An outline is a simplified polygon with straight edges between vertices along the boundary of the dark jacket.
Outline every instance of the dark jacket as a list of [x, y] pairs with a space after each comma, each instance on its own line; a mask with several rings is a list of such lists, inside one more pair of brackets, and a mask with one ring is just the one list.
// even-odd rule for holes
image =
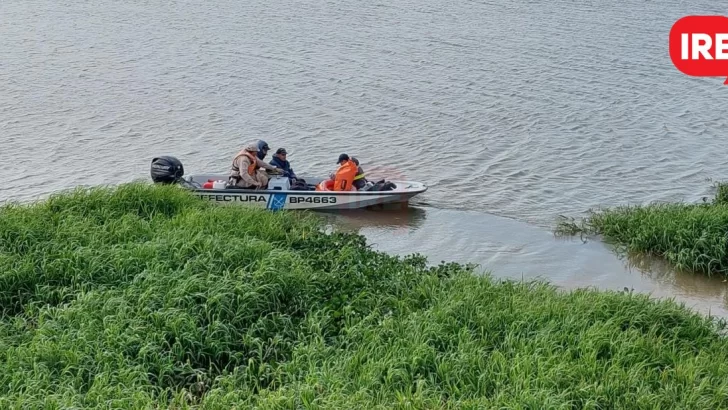
[[291, 166], [289, 161], [281, 161], [278, 157], [274, 156], [270, 162], [271, 165], [282, 169], [284, 173], [282, 174], [290, 178], [297, 178]]

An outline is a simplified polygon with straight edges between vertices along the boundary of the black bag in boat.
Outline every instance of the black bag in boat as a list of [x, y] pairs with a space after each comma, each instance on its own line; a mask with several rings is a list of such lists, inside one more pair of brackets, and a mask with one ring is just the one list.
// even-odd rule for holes
[[386, 181], [383, 179], [375, 183], [365, 190], [369, 191], [390, 191], [395, 189], [396, 185], [391, 182]]
[[291, 180], [291, 184], [290, 189], [293, 190], [309, 190], [309, 188], [307, 185], [305, 180], [300, 178], [296, 178]]

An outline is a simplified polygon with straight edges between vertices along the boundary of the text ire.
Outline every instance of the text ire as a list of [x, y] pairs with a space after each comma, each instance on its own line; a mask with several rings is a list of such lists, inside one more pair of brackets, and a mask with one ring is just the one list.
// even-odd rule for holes
[[[711, 50], [715, 43], [715, 59], [720, 60], [728, 60], [728, 33], [715, 33], [715, 42], [710, 34], [702, 33], [681, 33], [681, 56], [682, 60], [699, 60], [701, 55], [705, 60], [714, 60]], [[692, 53], [689, 59], [689, 44], [691, 45]]]

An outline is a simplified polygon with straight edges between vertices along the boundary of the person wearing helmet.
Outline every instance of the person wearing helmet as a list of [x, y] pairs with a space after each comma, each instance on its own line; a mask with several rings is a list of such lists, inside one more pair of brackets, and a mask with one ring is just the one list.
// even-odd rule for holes
[[258, 140], [257, 147], [258, 148], [257, 157], [261, 160], [263, 160], [267, 155], [270, 149], [269, 145], [265, 141], [261, 140]]
[[234, 157], [231, 169], [228, 186], [231, 188], [256, 189], [266, 189], [269, 179], [265, 171], [258, 169], [263, 168], [278, 173], [282, 173], [279, 169], [266, 163], [258, 158], [259, 154], [259, 144], [254, 143], [250, 143]]

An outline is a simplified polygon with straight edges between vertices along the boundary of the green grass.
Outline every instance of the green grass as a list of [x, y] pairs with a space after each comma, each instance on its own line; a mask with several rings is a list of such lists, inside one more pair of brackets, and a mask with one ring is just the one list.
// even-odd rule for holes
[[713, 185], [716, 189], [716, 193], [715, 197], [713, 201], [715, 203], [724, 204], [728, 204], [728, 183], [723, 183], [719, 182]]
[[585, 290], [563, 293], [544, 283], [517, 283], [473, 275], [473, 267], [454, 264], [428, 265], [420, 254], [402, 258], [371, 250], [361, 235], [322, 233], [318, 220], [306, 214], [262, 211], [207, 205], [172, 187], [130, 184], [111, 189], [96, 189], [59, 195], [33, 206], [5, 206], [0, 215], [0, 408], [203, 408], [226, 409], [524, 408], [595, 409], [618, 408], [728, 408], [728, 342], [720, 335], [725, 326], [668, 301], [657, 302], [640, 295]]
[[728, 185], [718, 183], [716, 195], [712, 201], [692, 204], [688, 203], [651, 204], [643, 206], [622, 206], [590, 212], [589, 216], [578, 223], [566, 220], [560, 221], [556, 230], [557, 235], [573, 235], [577, 234], [600, 235], [626, 252], [655, 255], [663, 257], [678, 269], [704, 273], [710, 275], [728, 275]]

